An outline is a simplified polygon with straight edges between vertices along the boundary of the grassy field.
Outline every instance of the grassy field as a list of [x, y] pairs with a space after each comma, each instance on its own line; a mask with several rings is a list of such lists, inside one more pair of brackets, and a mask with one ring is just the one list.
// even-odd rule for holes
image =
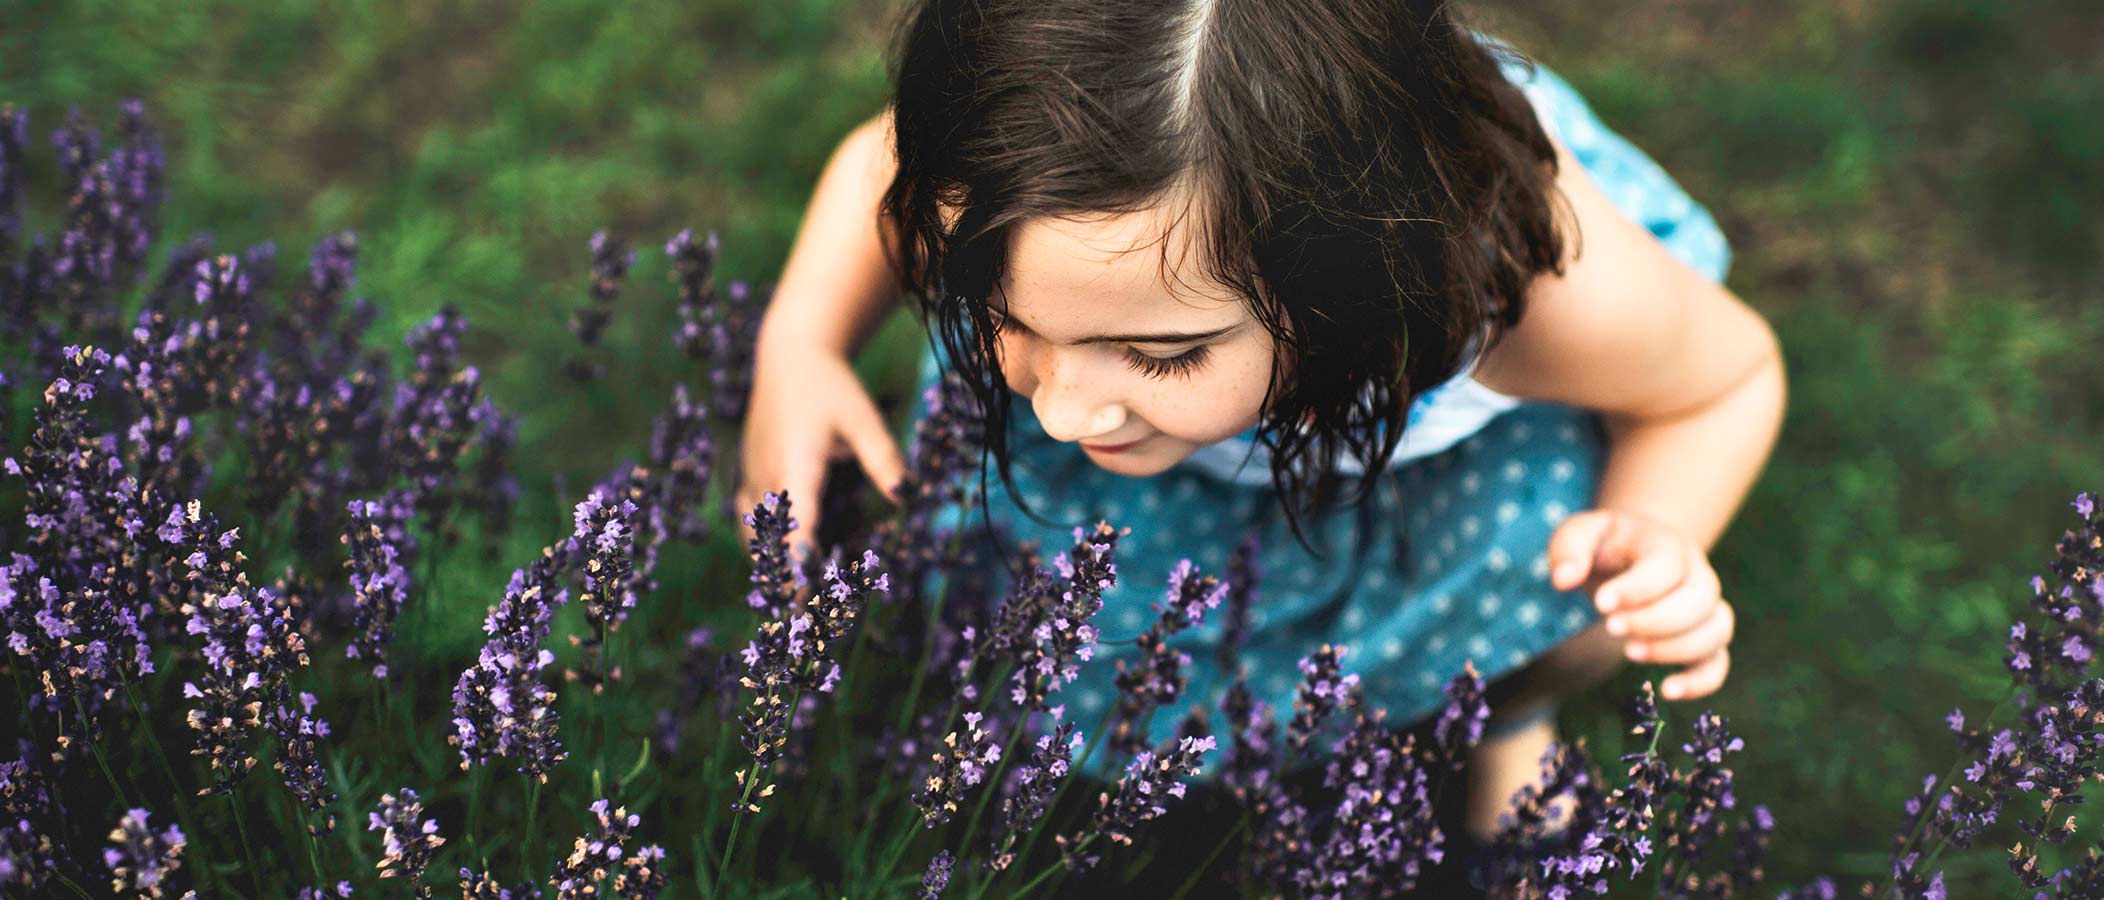
[[[2104, 320], [2092, 266], [2104, 238], [2104, 183], [2104, 19], [2084, 0], [1736, 3], [1617, 0], [1583, 4], [1508, 1], [1488, 5], [1489, 26], [1568, 77], [1611, 125], [1644, 147], [1717, 216], [1736, 251], [1730, 286], [1774, 322], [1788, 353], [1792, 403], [1777, 457], [1713, 558], [1742, 617], [1734, 677], [1714, 703], [1747, 738], [1740, 796], [1769, 803], [1779, 820], [1771, 875], [1785, 883], [1818, 874], [1877, 876], [1905, 794], [1956, 758], [1939, 718], [1955, 706], [1982, 717], [2005, 692], [2000, 635], [2064, 526], [2073, 493], [2104, 487], [2104, 408], [2093, 385]], [[40, 135], [74, 103], [109, 122], [119, 97], [143, 96], [170, 144], [171, 236], [209, 229], [225, 247], [272, 236], [291, 260], [333, 229], [361, 233], [361, 292], [381, 301], [388, 341], [450, 301], [473, 323], [469, 350], [499, 403], [524, 413], [524, 520], [565, 522], [559, 487], [591, 477], [636, 444], [672, 382], [697, 376], [661, 336], [674, 316], [661, 258], [646, 252], [608, 343], [608, 379], [586, 388], [548, 392], [571, 341], [563, 322], [584, 296], [590, 232], [605, 225], [650, 247], [684, 226], [721, 230], [731, 276], [771, 280], [785, 254], [809, 187], [840, 135], [883, 103], [883, 41], [892, 4], [835, 0], [450, 3], [27, 2], [0, 8], [0, 97], [29, 107]], [[870, 350], [867, 372], [896, 397], [916, 335], [902, 318]], [[1950, 863], [1954, 895], [2007, 888], [2001, 856], [1992, 850]], [[1616, 746], [1612, 693], [1566, 711], [1565, 729]], [[486, 595], [456, 592], [459, 645], [441, 652], [470, 653]], [[505, 558], [522, 559], [547, 536], [526, 534]]]

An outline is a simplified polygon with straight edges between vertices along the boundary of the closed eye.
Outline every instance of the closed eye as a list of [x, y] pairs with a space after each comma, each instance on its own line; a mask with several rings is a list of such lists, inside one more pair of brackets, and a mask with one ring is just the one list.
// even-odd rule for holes
[[1209, 354], [1209, 345], [1201, 344], [1174, 356], [1168, 357], [1152, 356], [1127, 347], [1126, 352], [1126, 361], [1134, 369], [1151, 378], [1164, 379], [1188, 375], [1204, 364]]

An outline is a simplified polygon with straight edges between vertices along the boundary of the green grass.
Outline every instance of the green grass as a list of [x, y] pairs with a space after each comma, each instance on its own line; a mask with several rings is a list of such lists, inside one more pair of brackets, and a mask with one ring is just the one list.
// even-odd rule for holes
[[[2092, 274], [2104, 200], [2104, 65], [2092, 51], [2104, 30], [2079, 0], [2011, 4], [1966, 0], [1846, 5], [1791, 0], [1752, 7], [1625, 0], [1588, 4], [1495, 2], [1493, 26], [1570, 78], [1611, 125], [1648, 150], [1720, 219], [1736, 250], [1729, 286], [1773, 321], [1788, 353], [1792, 406], [1774, 461], [1713, 558], [1743, 618], [1731, 682], [1714, 703], [1747, 737], [1741, 797], [1769, 802], [1779, 818], [1772, 877], [1790, 883], [1817, 873], [1876, 876], [1904, 795], [1955, 757], [1939, 718], [1953, 706], [1983, 716], [2004, 692], [1999, 637], [2063, 526], [2067, 498], [2104, 485], [2104, 427], [2091, 385], [2104, 325]], [[721, 230], [730, 276], [768, 281], [779, 268], [813, 180], [838, 138], [882, 103], [885, 4], [865, 2], [407, 3], [18, 2], [0, 11], [0, 98], [28, 105], [40, 135], [73, 103], [108, 121], [120, 96], [144, 96], [169, 142], [174, 190], [167, 233], [210, 229], [225, 247], [275, 237], [288, 267], [324, 232], [356, 227], [362, 239], [360, 292], [380, 300], [387, 343], [449, 301], [471, 321], [470, 351], [500, 404], [524, 413], [525, 523], [497, 562], [447, 576], [445, 620], [462, 625], [428, 652], [463, 654], [502, 574], [567, 520], [554, 486], [580, 484], [638, 445], [672, 383], [699, 375], [661, 339], [673, 311], [660, 257], [646, 251], [608, 344], [608, 380], [586, 389], [547, 391], [570, 340], [562, 322], [584, 295], [587, 235], [605, 225], [649, 248], [683, 226]], [[885, 332], [866, 365], [885, 392], [897, 396], [916, 334], [902, 321]], [[1992, 851], [1952, 866], [1954, 895], [2007, 891], [2001, 858]], [[735, 549], [720, 546], [668, 562], [667, 585], [735, 568]], [[1565, 726], [1613, 746], [1612, 694], [1568, 711]], [[654, 626], [691, 625], [700, 612], [673, 605]]]

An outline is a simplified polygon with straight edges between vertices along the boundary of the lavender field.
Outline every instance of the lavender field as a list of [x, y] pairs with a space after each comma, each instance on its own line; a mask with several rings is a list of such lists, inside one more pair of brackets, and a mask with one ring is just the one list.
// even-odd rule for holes
[[[1181, 693], [1173, 633], [1263, 603], [1263, 572], [1118, 569], [1119, 522], [1009, 560], [1005, 582], [971, 578], [997, 550], [942, 526], [976, 486], [976, 420], [961, 395], [906, 396], [919, 327], [901, 316], [860, 361], [912, 450], [900, 506], [845, 478], [828, 497], [730, 501], [754, 329], [811, 180], [840, 135], [882, 102], [882, 3], [708, 4], [190, 8], [33, 6], [0, 14], [0, 531], [9, 552], [0, 610], [11, 689], [0, 707], [0, 883], [11, 897], [700, 897], [1045, 897], [1094, 890], [1147, 866], [1196, 769], [1218, 767], [1237, 824], [1182, 883], [1192, 896], [1375, 896], [1419, 881], [1440, 897], [1463, 855], [1430, 812], [1486, 715], [1480, 680], [1456, 672], [1445, 712], [1406, 736], [1354, 692], [1356, 659], [1311, 646], [1293, 709]], [[1578, 16], [1553, 5], [1494, 3], [1490, 12], [1715, 209], [1738, 254], [1732, 285], [1773, 320], [1791, 357], [1793, 406], [1776, 462], [1713, 558], [1745, 622], [1725, 692], [1696, 705], [1658, 706], [1639, 667], [1561, 717], [1570, 745], [1546, 761], [1543, 786], [1500, 840], [1465, 855], [1490, 897], [2104, 897], [2104, 827], [2082, 802], [2104, 746], [2104, 685], [2093, 669], [2104, 612], [2104, 519], [2087, 490], [2104, 483], [2092, 362], [2104, 325], [2089, 274], [2104, 186], [2104, 132], [2079, 111], [2099, 97], [2097, 61], [2069, 50], [2104, 32], [2077, 4], [1783, 4], [1758, 16], [1721, 6], [1630, 2]], [[1067, 717], [1057, 688], [1088, 660], [1101, 591], [1119, 581], [1162, 587], [1157, 619], [1138, 640], [1158, 651], [1102, 720]], [[788, 554], [797, 509], [827, 509], [815, 557]], [[1157, 704], [1204, 709], [1175, 734], [1133, 734]], [[1123, 778], [1098, 782], [1080, 771], [1108, 755]]]

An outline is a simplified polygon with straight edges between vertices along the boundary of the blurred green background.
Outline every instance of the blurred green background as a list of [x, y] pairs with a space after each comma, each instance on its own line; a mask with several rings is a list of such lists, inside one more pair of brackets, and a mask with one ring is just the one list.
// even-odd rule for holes
[[[1956, 758], [1939, 721], [1953, 706], [1982, 717], [2005, 692], [2000, 636], [2064, 526], [2074, 492], [2104, 488], [2104, 407], [2094, 386], [2104, 321], [2095, 274], [2103, 228], [2104, 134], [2104, 17], [2089, 0], [1758, 3], [1608, 0], [1583, 4], [1507, 1], [1479, 5], [1485, 25], [1569, 78], [1613, 127], [1647, 150], [1717, 216], [1736, 251], [1730, 286], [1771, 320], [1784, 341], [1793, 386], [1789, 417], [1773, 463], [1713, 558], [1743, 618], [1732, 679], [1714, 704], [1746, 737], [1740, 796], [1776, 812], [1774, 879], [1878, 875], [1903, 797]], [[120, 97], [143, 96], [170, 149], [169, 236], [209, 230], [227, 247], [273, 237], [290, 266], [325, 232], [352, 227], [361, 235], [360, 291], [383, 304], [382, 339], [391, 342], [443, 303], [459, 304], [472, 326], [468, 350], [500, 404], [523, 413], [524, 501], [520, 561], [567, 520], [559, 493], [637, 449], [672, 382], [700, 375], [662, 339], [674, 317], [659, 242], [683, 226], [722, 232], [727, 276], [771, 281], [785, 255], [811, 184], [840, 136], [883, 104], [885, 40], [895, 3], [858, 0], [489, 3], [14, 1], [0, 5], [0, 98], [28, 106], [39, 143], [72, 103], [108, 127]], [[588, 276], [587, 236], [605, 225], [645, 249], [609, 339], [607, 380], [551, 393]], [[885, 396], [898, 397], [918, 335], [901, 317], [873, 345], [864, 366]], [[1565, 712], [1565, 730], [1617, 748], [1614, 690]], [[2006, 887], [2002, 855], [1992, 849], [1950, 863], [1954, 895]], [[459, 621], [470, 622], [493, 597], [459, 592]], [[1617, 689], [1654, 673], [1625, 671]]]

